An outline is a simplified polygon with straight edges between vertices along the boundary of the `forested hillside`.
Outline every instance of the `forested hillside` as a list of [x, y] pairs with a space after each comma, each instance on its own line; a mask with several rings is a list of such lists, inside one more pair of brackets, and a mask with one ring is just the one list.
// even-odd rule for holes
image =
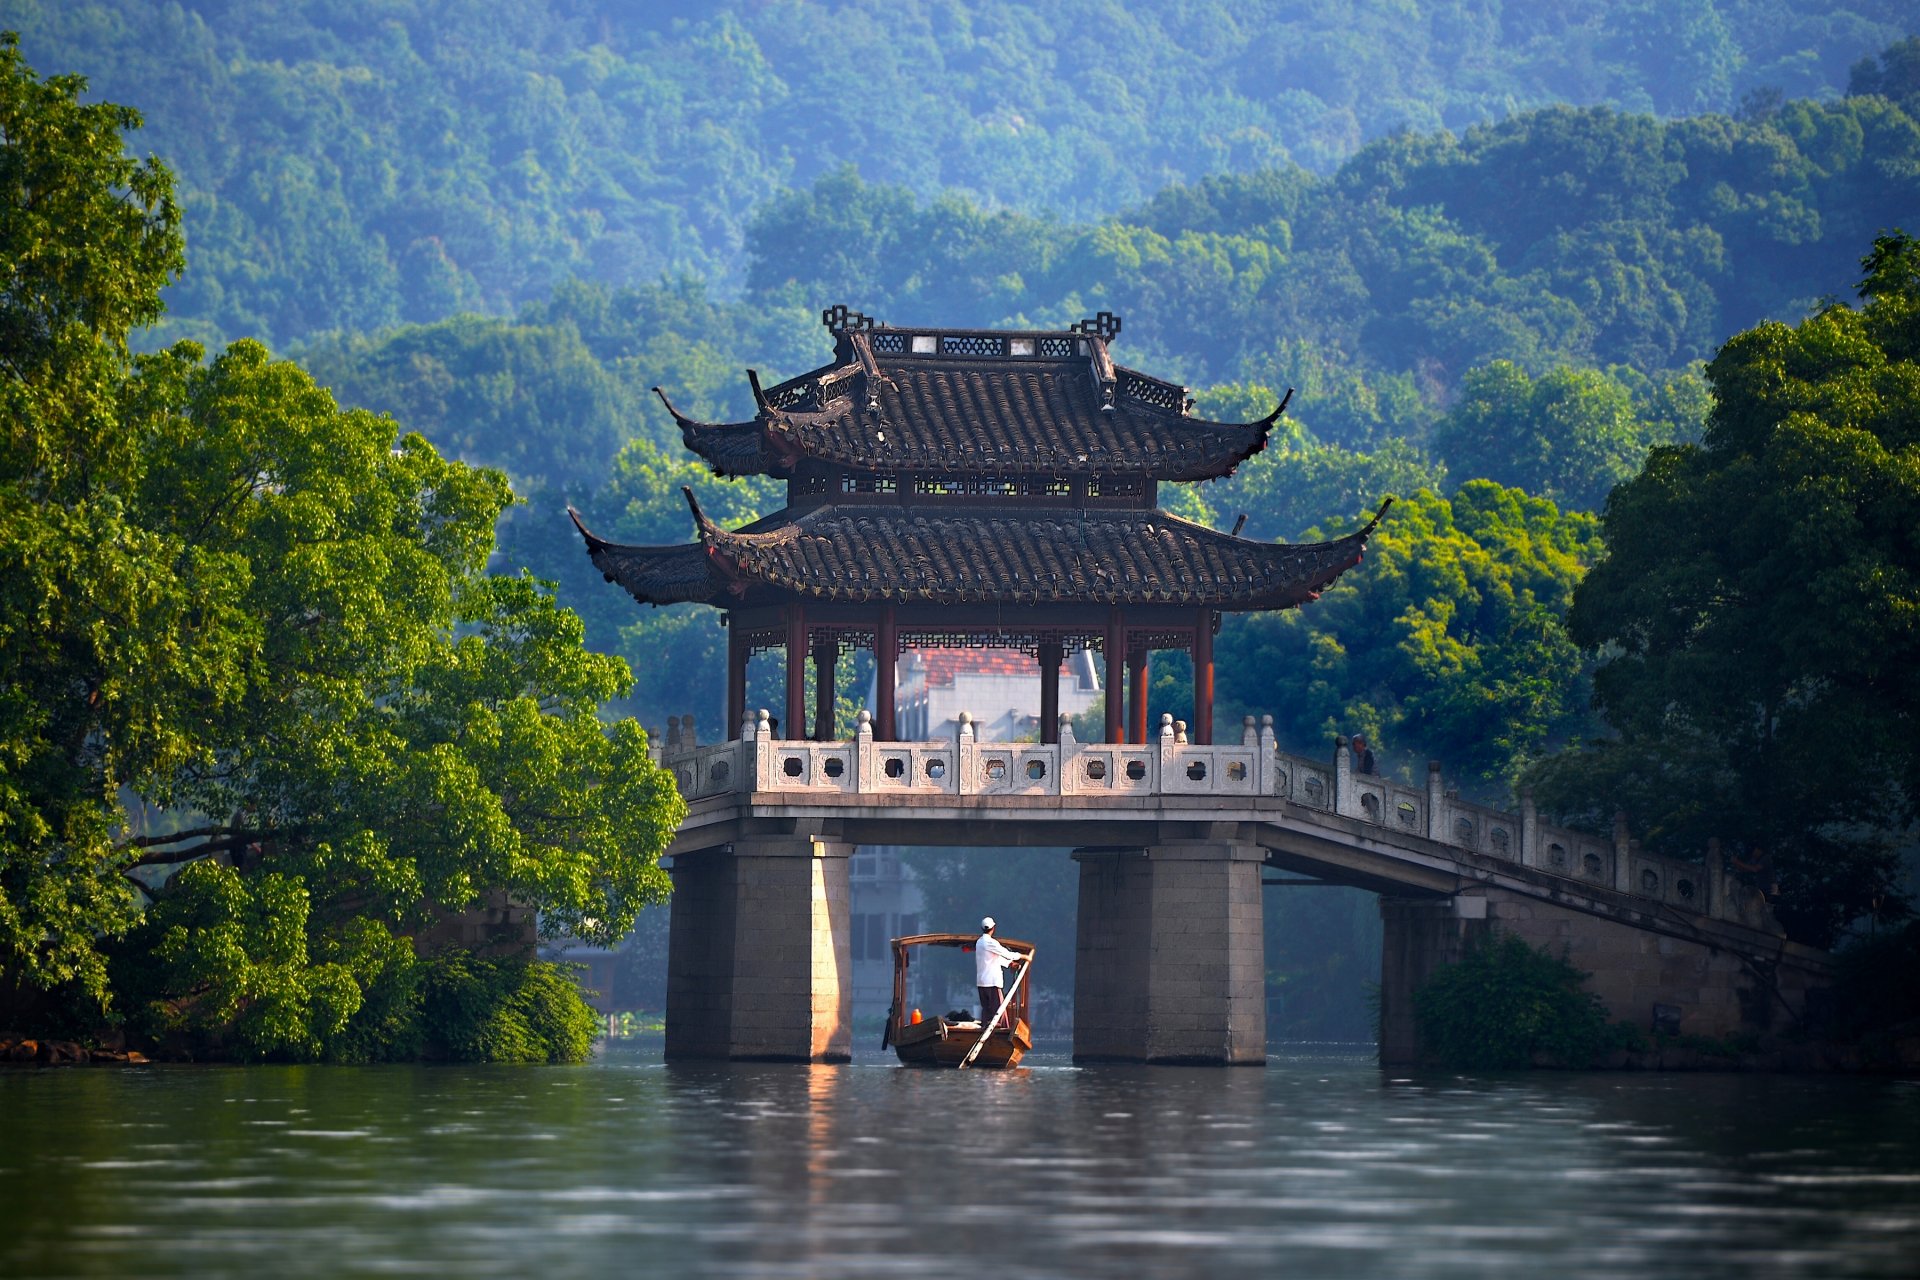
[[[806, 187], [848, 162], [868, 181], [1072, 224], [1145, 202], [1170, 185], [1293, 166], [1327, 175], [1369, 141], [1400, 131], [1428, 138], [1557, 102], [1676, 117], [1837, 93], [1857, 60], [1908, 34], [1911, 8], [1900, 0], [1572, 0], [1547, 6], [1428, 0], [1242, 5], [1200, 0], [1064, 0], [1043, 7], [946, 3], [563, 0], [0, 0], [0, 27], [20, 30], [31, 63], [84, 72], [98, 97], [139, 106], [149, 123], [142, 140], [177, 171], [193, 271], [172, 290], [161, 336], [258, 337], [279, 345], [327, 330], [369, 331], [474, 310], [503, 313], [540, 299], [569, 276], [621, 287], [688, 272], [729, 290], [743, 278], [750, 222], [782, 186]], [[1232, 208], [1157, 204], [1146, 220], [1161, 235], [1256, 233]], [[1684, 334], [1621, 332], [1618, 343], [1708, 341], [1708, 317], [1666, 322]], [[1459, 198], [1442, 171], [1408, 203]], [[1394, 176], [1377, 169], [1348, 176], [1358, 198]], [[1348, 300], [1339, 275], [1316, 281], [1334, 308]], [[1252, 202], [1312, 238], [1270, 195]], [[1531, 317], [1553, 343], [1572, 318]], [[1581, 203], [1580, 191], [1547, 191], [1553, 203]], [[1388, 225], [1380, 252], [1399, 253]]]
[[[1589, 516], [1655, 446], [1697, 438], [1709, 404], [1698, 366], [1727, 334], [1767, 318], [1794, 319], [1857, 279], [1856, 258], [1880, 227], [1920, 222], [1920, 134], [1898, 71], [1920, 63], [1910, 39], [1857, 74], [1894, 73], [1896, 95], [1771, 102], [1747, 115], [1667, 121], [1603, 109], [1547, 108], [1455, 135], [1404, 134], [1374, 142], [1328, 176], [1275, 168], [1167, 188], [1143, 205], [1097, 222], [1075, 223], [986, 208], [954, 193], [927, 200], [843, 168], [766, 203], [748, 229], [745, 295], [733, 300], [694, 280], [620, 288], [573, 282], [509, 319], [470, 317], [318, 342], [307, 353], [318, 374], [350, 401], [388, 411], [473, 459], [506, 468], [530, 503], [509, 520], [506, 552], [557, 580], [596, 641], [632, 658], [643, 712], [718, 715], [717, 626], [693, 609], [636, 612], [587, 567], [561, 508], [573, 501], [601, 534], [635, 542], [680, 542], [689, 532], [678, 486], [691, 483], [717, 518], [744, 522], [779, 505], [778, 485], [716, 481], [688, 455], [648, 387], [663, 385], [685, 411], [716, 418], [751, 413], [743, 367], [784, 378], [826, 357], [819, 305], [844, 300], [887, 319], [955, 324], [1064, 323], [1106, 307], [1127, 318], [1116, 352], [1127, 363], [1188, 381], [1208, 417], [1245, 420], [1263, 415], [1289, 386], [1300, 388], [1281, 432], [1229, 481], [1166, 494], [1187, 515], [1228, 524], [1245, 512], [1251, 536], [1294, 538], [1354, 517], [1390, 492], [1408, 500], [1388, 528], [1363, 602], [1341, 587], [1313, 610], [1226, 629], [1221, 693], [1234, 713], [1274, 711], [1291, 746], [1312, 749], [1335, 727], [1366, 727], [1402, 761], [1444, 757], [1472, 785], [1498, 788], [1541, 753], [1595, 731], [1583, 662], [1554, 622], [1598, 545]], [[1177, 662], [1156, 685], [1155, 711], [1185, 709]]]

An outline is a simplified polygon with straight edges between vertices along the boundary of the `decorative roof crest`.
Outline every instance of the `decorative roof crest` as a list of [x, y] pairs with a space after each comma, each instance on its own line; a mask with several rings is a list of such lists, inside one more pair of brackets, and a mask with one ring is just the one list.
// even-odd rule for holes
[[875, 327], [875, 320], [861, 312], [854, 311], [844, 304], [836, 304], [823, 310], [822, 315], [822, 323], [831, 332], [837, 335], [853, 332], [870, 331]]
[[1099, 338], [1110, 343], [1122, 330], [1122, 318], [1113, 312], [1102, 310], [1093, 318], [1079, 321], [1069, 327], [1070, 332]]

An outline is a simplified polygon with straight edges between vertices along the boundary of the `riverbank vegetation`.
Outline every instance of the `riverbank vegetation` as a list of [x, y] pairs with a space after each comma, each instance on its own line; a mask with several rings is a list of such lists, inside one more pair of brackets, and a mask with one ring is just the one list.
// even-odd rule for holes
[[130, 108], [82, 104], [76, 77], [37, 78], [10, 37], [0, 44], [0, 253], [13, 272], [0, 301], [0, 396], [8, 424], [0, 464], [0, 956], [7, 996], [56, 1019], [120, 1021], [133, 1034], [219, 1056], [359, 1059], [440, 1051], [456, 1057], [578, 1057], [584, 1047], [578, 993], [543, 967], [469, 949], [433, 938], [468, 911], [538, 912], [542, 930], [612, 942], [666, 885], [655, 860], [683, 810], [669, 779], [651, 763], [637, 722], [601, 722], [598, 707], [627, 690], [625, 663], [583, 649], [581, 624], [534, 578], [486, 572], [496, 520], [514, 499], [503, 474], [442, 457], [425, 439], [365, 410], [344, 410], [302, 369], [243, 339], [209, 360], [191, 341], [136, 357], [128, 341], [161, 311], [159, 289], [183, 267], [178, 212], [168, 168], [125, 155], [122, 134], [140, 123]]
[[1544, 1063], [1573, 1068], [1590, 1067], [1612, 1048], [1628, 1048], [1640, 1039], [1636, 1029], [1612, 1024], [1600, 999], [1585, 987], [1586, 975], [1566, 959], [1511, 935], [1484, 939], [1468, 947], [1457, 962], [1443, 966], [1413, 996], [1414, 1013], [1423, 1048], [1439, 1065], [1468, 1070], [1510, 1070]]

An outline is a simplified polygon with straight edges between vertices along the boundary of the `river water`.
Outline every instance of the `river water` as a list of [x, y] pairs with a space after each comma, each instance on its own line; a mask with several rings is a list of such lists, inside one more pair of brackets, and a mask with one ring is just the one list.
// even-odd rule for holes
[[1550, 1073], [1480, 1077], [1382, 1072], [1363, 1052], [1279, 1048], [1267, 1069], [1073, 1068], [1064, 1055], [1037, 1054], [1013, 1074], [908, 1071], [869, 1057], [849, 1067], [662, 1065], [657, 1043], [617, 1046], [586, 1068], [153, 1068], [0, 1071], [0, 1276], [427, 1274], [581, 1276], [951, 1277], [1284, 1275], [1291, 1277], [1912, 1277], [1920, 1274], [1920, 1082], [1817, 1077]]

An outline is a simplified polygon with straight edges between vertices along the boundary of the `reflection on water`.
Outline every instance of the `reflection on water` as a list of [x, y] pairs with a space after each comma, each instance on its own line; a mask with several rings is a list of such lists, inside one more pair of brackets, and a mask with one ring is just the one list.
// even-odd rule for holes
[[1297, 1276], [1912, 1276], [1920, 1255], [1920, 1083], [1744, 1076], [1539, 1075], [1473, 1078], [1382, 1073], [1363, 1054], [1278, 1055], [1266, 1070], [1078, 1068], [1042, 1052], [1013, 1074], [905, 1071], [870, 1059], [850, 1067], [664, 1067], [653, 1044], [580, 1069], [200, 1068], [0, 1072], [0, 1275], [326, 1274], [384, 1271], [485, 1275], [684, 1274], [792, 1276], [1185, 1276], [1249, 1270]]

